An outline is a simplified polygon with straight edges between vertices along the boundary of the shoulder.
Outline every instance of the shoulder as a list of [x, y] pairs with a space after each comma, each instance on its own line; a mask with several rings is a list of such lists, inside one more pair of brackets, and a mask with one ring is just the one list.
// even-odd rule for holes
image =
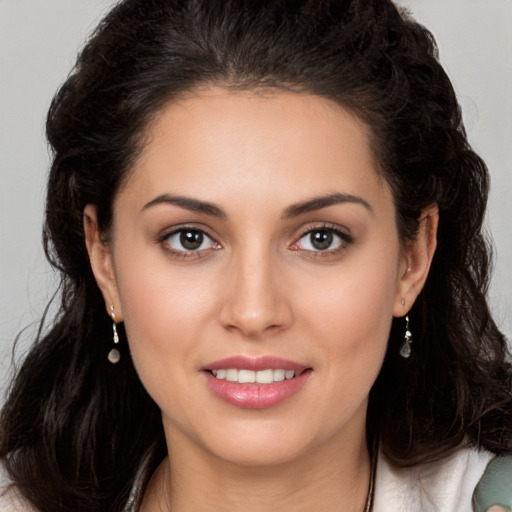
[[493, 510], [497, 512], [500, 511], [512, 510], [512, 454], [498, 456], [490, 462], [483, 476], [475, 489], [473, 500], [473, 504], [476, 512], [490, 511]]
[[2, 462], [0, 460], [0, 512], [36, 512], [34, 508], [21, 496], [13, 484], [8, 475]]
[[473, 449], [461, 449], [452, 455], [432, 463], [405, 468], [398, 468], [392, 465], [382, 454], [379, 458], [375, 483], [375, 493], [374, 512], [385, 512], [389, 510], [413, 512], [472, 512], [472, 498], [474, 490], [494, 455], [490, 452]]

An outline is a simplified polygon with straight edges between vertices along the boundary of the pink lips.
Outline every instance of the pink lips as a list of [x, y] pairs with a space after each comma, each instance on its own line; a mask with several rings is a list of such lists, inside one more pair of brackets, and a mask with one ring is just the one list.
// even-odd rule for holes
[[[218, 397], [228, 403], [237, 407], [251, 409], [261, 409], [273, 407], [287, 400], [299, 391], [306, 382], [311, 372], [308, 367], [288, 360], [270, 356], [255, 358], [236, 356], [217, 361], [204, 366], [204, 372], [210, 390]], [[288, 379], [267, 384], [251, 383], [239, 383], [216, 378], [211, 372], [229, 368], [257, 371], [271, 369], [295, 370], [295, 377]]]

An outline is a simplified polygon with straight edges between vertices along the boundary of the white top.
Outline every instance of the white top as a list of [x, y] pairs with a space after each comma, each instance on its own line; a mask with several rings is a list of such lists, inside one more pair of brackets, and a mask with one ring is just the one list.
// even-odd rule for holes
[[391, 466], [383, 456], [379, 457], [375, 482], [375, 494], [373, 512], [472, 512], [472, 495], [490, 460], [494, 457], [492, 453], [470, 449], [462, 449], [450, 457], [431, 463], [410, 468], [398, 468]]
[[[475, 488], [490, 461], [495, 455], [485, 451], [462, 449], [452, 456], [433, 463], [409, 468], [398, 468], [391, 466], [384, 456], [379, 456], [375, 482], [375, 492], [373, 512], [472, 512], [471, 499]], [[38, 512], [21, 498], [15, 488], [9, 486], [10, 482], [4, 468], [0, 464], [0, 512]]]

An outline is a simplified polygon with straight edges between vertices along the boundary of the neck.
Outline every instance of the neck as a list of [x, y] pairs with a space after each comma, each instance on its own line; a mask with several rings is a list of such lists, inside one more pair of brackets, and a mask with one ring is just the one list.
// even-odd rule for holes
[[157, 510], [164, 512], [194, 512], [198, 510], [205, 512], [268, 512], [278, 510], [292, 510], [296, 512], [319, 510], [327, 512], [363, 511], [367, 500], [370, 476], [370, 461], [366, 442], [363, 435], [358, 441], [342, 446], [329, 442], [308, 451], [292, 461], [270, 466], [241, 466], [220, 459], [211, 454], [202, 453], [194, 446], [172, 443], [181, 448], [172, 450], [172, 456], [165, 459], [155, 473], [146, 492], [141, 512]]

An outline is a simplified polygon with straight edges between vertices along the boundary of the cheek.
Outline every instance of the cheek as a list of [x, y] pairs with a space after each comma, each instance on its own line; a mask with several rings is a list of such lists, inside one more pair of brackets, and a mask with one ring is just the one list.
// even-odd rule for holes
[[127, 335], [133, 360], [142, 381], [150, 390], [151, 383], [166, 382], [170, 379], [176, 381], [185, 367], [194, 363], [194, 350], [201, 338], [200, 334], [213, 317], [214, 306], [211, 300], [213, 283], [208, 279], [209, 273], [193, 271], [191, 267], [178, 270], [165, 262], [145, 261], [133, 253], [128, 260], [118, 262], [116, 275]]
[[372, 279], [372, 286], [364, 286], [360, 281], [344, 281], [344, 293], [334, 291], [330, 301], [323, 305], [331, 320], [324, 317], [318, 337], [320, 349], [324, 354], [328, 354], [329, 358], [320, 362], [319, 369], [325, 376], [325, 382], [330, 383], [323, 387], [325, 394], [324, 400], [329, 406], [329, 418], [326, 422], [334, 432], [339, 428], [340, 422], [345, 422], [347, 418], [355, 417], [366, 408], [367, 399], [371, 389], [381, 369], [387, 349], [389, 334], [392, 318], [391, 310], [393, 301], [387, 283], [377, 283]]
[[[320, 280], [317, 276], [305, 283], [303, 290], [303, 296], [309, 296], [308, 304], [315, 309], [315, 317], [322, 317], [322, 323], [330, 330], [338, 330], [341, 336], [356, 337], [358, 333], [365, 335], [373, 333], [370, 338], [380, 338], [390, 325], [397, 287], [398, 258], [393, 255], [379, 257], [378, 254], [358, 255], [351, 260], [347, 260], [347, 264], [329, 270]], [[314, 298], [310, 295], [314, 292]]]
[[199, 317], [208, 309], [209, 302], [207, 298], [210, 294], [208, 282], [191, 276], [167, 271], [153, 274], [146, 274], [138, 278], [121, 278], [122, 282], [120, 289], [120, 294], [123, 306], [123, 313], [128, 323], [137, 318], [137, 322], [147, 333], [159, 328], [166, 330], [175, 327], [177, 332], [181, 331], [183, 327], [189, 323], [190, 318]]
[[301, 315], [308, 323], [307, 327], [323, 353], [329, 354], [329, 360], [326, 366], [333, 379], [343, 375], [343, 385], [355, 388], [360, 385], [369, 389], [380, 370], [387, 347], [393, 312], [397, 284], [398, 250], [386, 256], [380, 257], [373, 254], [367, 258], [362, 253], [357, 262], [348, 261], [345, 267], [334, 268], [322, 279], [312, 279], [305, 282], [300, 294], [303, 298]]

